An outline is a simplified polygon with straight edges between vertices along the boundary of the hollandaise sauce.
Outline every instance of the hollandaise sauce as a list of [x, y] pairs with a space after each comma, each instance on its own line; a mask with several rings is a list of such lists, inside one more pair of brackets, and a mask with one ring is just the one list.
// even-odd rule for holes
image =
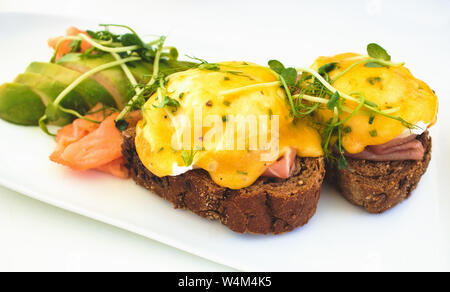
[[[245, 62], [220, 62], [215, 70], [192, 69], [174, 74], [169, 76], [164, 92], [158, 91], [149, 98], [143, 108], [143, 120], [137, 125], [136, 148], [139, 156], [143, 163], [151, 172], [160, 177], [176, 175], [193, 168], [200, 168], [206, 170], [217, 185], [234, 189], [240, 189], [251, 185], [263, 174], [266, 169], [292, 148], [296, 149], [298, 155], [304, 157], [319, 157], [323, 155], [320, 136], [309, 117], [299, 119], [292, 116], [286, 100], [285, 91], [280, 87], [277, 75], [268, 68]], [[238, 127], [237, 120], [245, 120], [244, 129]], [[229, 144], [230, 138], [235, 139]]]
[[[426, 83], [414, 77], [405, 66], [366, 66], [362, 63], [341, 74], [349, 67], [370, 57], [352, 53], [346, 53], [330, 57], [320, 57], [312, 64], [312, 69], [317, 70], [327, 64], [333, 64], [333, 70], [327, 73], [331, 80], [339, 76], [332, 85], [339, 91], [349, 94], [354, 93], [363, 95], [373, 103], [381, 110], [397, 109], [390, 114], [395, 117], [399, 117], [420, 129], [424, 130], [435, 123], [438, 109], [438, 98]], [[387, 116], [377, 115], [367, 110], [360, 110], [342, 126], [346, 130], [342, 138], [342, 147], [351, 154], [362, 152], [366, 146], [383, 144], [401, 135], [413, 132], [414, 128], [410, 129], [400, 122]], [[317, 111], [315, 116], [321, 121], [325, 122], [333, 118], [333, 110], [323, 107]], [[356, 102], [346, 100], [343, 106], [353, 109], [358, 106]], [[345, 120], [349, 113], [344, 111], [340, 116], [341, 120]]]

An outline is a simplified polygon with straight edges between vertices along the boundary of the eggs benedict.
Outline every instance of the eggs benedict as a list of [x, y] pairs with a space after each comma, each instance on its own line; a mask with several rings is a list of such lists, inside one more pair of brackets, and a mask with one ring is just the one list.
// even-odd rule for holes
[[123, 152], [132, 178], [139, 184], [173, 203], [175, 207], [188, 209], [203, 217], [218, 220], [235, 232], [268, 233], [284, 233], [307, 223], [315, 212], [325, 171], [321, 138], [313, 120], [307, 116], [300, 118], [292, 115], [287, 94], [281, 83], [279, 75], [270, 68], [246, 62], [224, 62], [215, 64], [206, 63], [196, 68], [170, 75], [148, 99], [142, 109], [143, 118], [136, 127], [124, 132]]
[[[319, 57], [311, 67], [316, 70], [327, 64], [334, 63], [336, 68], [328, 73], [329, 79], [334, 80], [332, 86], [342, 92], [350, 93], [358, 91], [382, 110], [387, 110], [413, 125], [410, 127], [394, 119], [366, 111], [360, 111], [343, 124], [348, 132], [343, 136], [342, 143], [345, 150], [350, 154], [362, 153], [368, 146], [384, 144], [398, 138], [404, 138], [411, 135], [421, 134], [436, 122], [438, 107], [437, 97], [427, 84], [413, 76], [405, 66], [385, 67], [368, 67], [361, 63], [342, 75], [339, 75], [355, 63], [370, 59], [370, 57], [352, 53], [347, 53], [329, 57]], [[327, 120], [333, 117], [333, 111], [325, 108], [318, 111], [317, 115], [322, 120]], [[348, 101], [348, 107], [355, 108], [356, 102]], [[341, 116], [344, 119], [351, 114], [344, 112]]]
[[[154, 174], [161, 177], [178, 175], [194, 168], [200, 168], [206, 170], [217, 185], [233, 189], [241, 189], [249, 186], [265, 173], [274, 175], [281, 172], [269, 167], [274, 165], [280, 169], [290, 168], [296, 155], [303, 157], [319, 157], [323, 155], [319, 133], [311, 126], [312, 122], [307, 118], [294, 120], [286, 103], [285, 93], [278, 84], [278, 77], [269, 68], [244, 62], [226, 62], [219, 64], [212, 70], [198, 68], [177, 73], [169, 76], [166, 87], [149, 98], [143, 109], [143, 120], [137, 125], [136, 150], [143, 164]], [[275, 164], [284, 157], [285, 168]]]
[[[345, 158], [345, 168], [336, 163], [329, 163], [327, 175], [338, 187], [346, 198], [355, 204], [365, 207], [370, 213], [379, 213], [391, 208], [409, 196], [418, 183], [426, 169], [430, 160], [431, 142], [427, 129], [436, 123], [438, 108], [438, 100], [433, 90], [424, 82], [414, 77], [408, 69], [401, 64], [391, 64], [387, 65], [370, 63], [373, 57], [351, 53], [347, 53], [329, 57], [319, 57], [310, 68], [318, 71], [328, 66], [325, 76], [329, 84], [341, 94], [351, 95], [357, 99], [343, 101], [338, 112], [341, 123], [339, 133], [335, 138], [340, 145], [334, 144], [329, 153], [338, 160], [341, 153]], [[332, 120], [336, 112], [335, 108], [323, 107], [316, 112], [315, 118], [322, 123]], [[365, 106], [360, 106], [362, 99]]]

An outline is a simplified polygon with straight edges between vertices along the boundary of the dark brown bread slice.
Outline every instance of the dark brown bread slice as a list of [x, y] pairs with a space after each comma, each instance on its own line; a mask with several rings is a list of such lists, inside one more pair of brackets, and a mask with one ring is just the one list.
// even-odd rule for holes
[[260, 178], [252, 186], [238, 190], [233, 190], [221, 187], [214, 183], [207, 172], [199, 169], [190, 171], [179, 176], [159, 178], [146, 169], [138, 157], [135, 147], [135, 130], [131, 129], [124, 132], [123, 153], [128, 162], [128, 167], [135, 182], [174, 204], [175, 208], [187, 209], [205, 218], [218, 220], [235, 232], [243, 233], [247, 232], [251, 233], [266, 234], [271, 233], [278, 234], [290, 231], [307, 223], [315, 213], [320, 194], [321, 187], [325, 174], [325, 167], [323, 158], [296, 158], [296, 171], [290, 179], [278, 179]]
[[432, 143], [427, 131], [417, 138], [424, 145], [425, 153], [423, 160], [419, 161], [408, 160], [402, 161], [379, 162], [364, 160], [359, 160], [348, 158], [348, 168], [339, 171], [333, 162], [327, 165], [327, 180], [337, 186], [343, 196], [353, 204], [364, 207], [370, 213], [381, 213], [393, 207], [409, 197], [411, 193], [417, 186], [422, 176], [425, 172], [431, 158], [431, 153]]

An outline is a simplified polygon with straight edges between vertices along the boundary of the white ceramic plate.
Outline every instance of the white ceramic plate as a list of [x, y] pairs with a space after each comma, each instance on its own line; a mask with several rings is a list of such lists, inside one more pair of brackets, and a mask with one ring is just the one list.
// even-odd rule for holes
[[[120, 227], [203, 257], [238, 269], [259, 271], [282, 270], [450, 270], [450, 210], [448, 165], [450, 164], [448, 131], [449, 121], [446, 100], [450, 96], [447, 78], [449, 40], [441, 38], [446, 30], [431, 32], [424, 30], [418, 25], [411, 28], [418, 36], [430, 41], [440, 41], [441, 48], [430, 48], [426, 53], [413, 46], [415, 40], [395, 38], [396, 29], [384, 37], [375, 28], [373, 37], [392, 49], [393, 55], [407, 58], [408, 64], [436, 89], [442, 100], [440, 122], [432, 131], [434, 145], [433, 156], [429, 169], [411, 198], [385, 214], [372, 216], [345, 201], [334, 191], [324, 185], [317, 212], [309, 224], [290, 233], [278, 236], [237, 235], [218, 223], [205, 220], [189, 212], [173, 209], [171, 204], [135, 185], [131, 180], [125, 181], [94, 172], [78, 173], [50, 162], [48, 158], [55, 145], [53, 140], [40, 132], [37, 128], [16, 126], [0, 121], [0, 183], [23, 194], [65, 209]], [[252, 40], [244, 34], [231, 34], [244, 24], [224, 21], [221, 16], [209, 27], [193, 23], [176, 22], [181, 11], [175, 13], [170, 33], [171, 41], [183, 52], [214, 60], [243, 59], [262, 63], [276, 56], [288, 63], [307, 66], [318, 54], [332, 54], [338, 51], [357, 50], [362, 52], [368, 40], [364, 36], [356, 42], [347, 32], [338, 36], [322, 27], [317, 27], [315, 31], [305, 31], [303, 35], [312, 38], [316, 44], [288, 43], [293, 38], [279, 26], [268, 26], [265, 34], [253, 27]], [[71, 24], [86, 27], [94, 22], [33, 15], [0, 14], [0, 83], [11, 80], [33, 60], [48, 60], [50, 53], [45, 44], [46, 38], [60, 34]], [[134, 22], [143, 32], [158, 33], [156, 27], [164, 17], [157, 16], [142, 23]], [[330, 39], [336, 43], [331, 49], [324, 49]], [[352, 24], [336, 24], [349, 30]], [[328, 40], [314, 36], [320, 31]], [[228, 45], [224, 38], [236, 45]], [[361, 31], [368, 28], [361, 24]], [[257, 16], [254, 21], [263, 22]], [[247, 26], [255, 22], [249, 20]]]

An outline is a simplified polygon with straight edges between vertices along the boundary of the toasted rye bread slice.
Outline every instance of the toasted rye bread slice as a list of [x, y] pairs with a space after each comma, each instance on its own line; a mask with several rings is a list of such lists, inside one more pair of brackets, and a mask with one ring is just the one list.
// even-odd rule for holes
[[290, 231], [307, 223], [315, 213], [320, 194], [321, 187], [325, 174], [325, 166], [323, 158], [296, 158], [296, 169], [294, 175], [288, 179], [278, 179], [260, 178], [252, 186], [238, 190], [233, 190], [221, 187], [214, 183], [206, 171], [199, 169], [193, 170], [181, 175], [173, 177], [158, 177], [150, 172], [142, 163], [136, 152], [135, 143], [135, 129], [130, 129], [124, 132], [123, 154], [128, 162], [127, 166], [130, 170], [131, 175], [135, 182], [165, 199], [173, 203], [175, 208], [187, 209], [204, 218], [218, 220], [235, 232], [266, 234], [271, 233], [278, 234]]
[[354, 159], [348, 158], [348, 167], [343, 170], [338, 170], [334, 162], [327, 164], [327, 172], [326, 179], [337, 187], [345, 198], [354, 204], [363, 207], [370, 213], [381, 213], [390, 209], [409, 197], [411, 193], [417, 186], [422, 176], [425, 172], [428, 166], [431, 156], [432, 141], [427, 131], [417, 138], [423, 144], [425, 151], [425, 155], [421, 161], [410, 160], [381, 162]]

